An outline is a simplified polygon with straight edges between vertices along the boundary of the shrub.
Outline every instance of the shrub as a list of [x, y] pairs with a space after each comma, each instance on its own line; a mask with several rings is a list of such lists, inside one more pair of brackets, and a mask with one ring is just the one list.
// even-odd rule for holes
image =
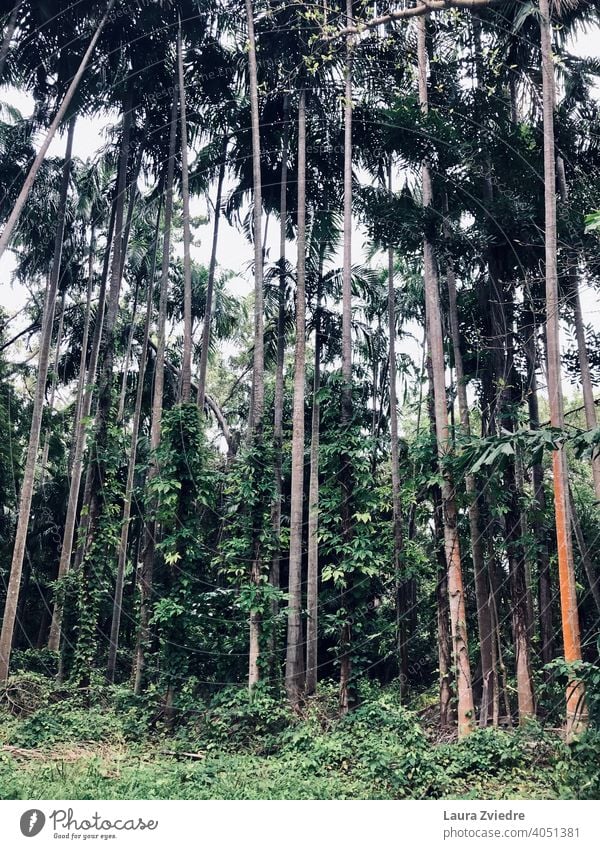
[[600, 772], [598, 766], [600, 762], [600, 731], [591, 728], [569, 746], [563, 746], [562, 755], [557, 763], [555, 772], [557, 789], [562, 798], [586, 800], [600, 800]]
[[290, 734], [284, 750], [288, 758], [306, 773], [311, 773], [318, 777], [337, 771], [346, 772], [351, 779], [364, 779], [373, 785], [379, 795], [397, 798], [420, 798], [439, 795], [441, 788], [439, 782], [441, 772], [435, 765], [427, 739], [411, 713], [398, 704], [396, 699], [383, 693], [376, 700], [363, 705], [333, 725], [329, 731], [324, 732], [313, 718], [308, 720]]

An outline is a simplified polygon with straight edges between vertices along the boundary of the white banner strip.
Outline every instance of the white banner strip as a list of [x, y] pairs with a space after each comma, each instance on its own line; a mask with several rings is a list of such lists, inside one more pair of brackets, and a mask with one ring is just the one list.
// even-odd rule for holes
[[571, 801], [517, 801], [513, 802], [443, 801], [272, 801], [7, 801], [0, 803], [0, 845], [9, 849], [22, 846], [39, 847], [66, 845], [70, 843], [135, 847], [209, 847], [215, 849], [315, 849], [319, 847], [354, 849], [409, 846], [413, 849], [480, 847], [545, 847], [584, 849], [597, 849], [600, 845], [599, 825], [600, 803]]

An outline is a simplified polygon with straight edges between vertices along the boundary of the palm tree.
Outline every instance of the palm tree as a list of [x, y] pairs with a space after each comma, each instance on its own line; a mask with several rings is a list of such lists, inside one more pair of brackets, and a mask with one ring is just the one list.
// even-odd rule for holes
[[[250, 438], [256, 449], [260, 450], [263, 439], [264, 389], [264, 331], [263, 308], [264, 303], [263, 284], [261, 148], [260, 139], [260, 118], [258, 94], [258, 76], [253, 5], [252, 0], [245, 0], [246, 19], [248, 36], [248, 71], [251, 114], [252, 158], [253, 176], [253, 230], [254, 252], [254, 346], [251, 412], [249, 426]], [[260, 647], [259, 643], [260, 623], [259, 613], [253, 609], [250, 614], [249, 665], [248, 683], [251, 690], [259, 679], [259, 665]], [[252, 583], [259, 584], [261, 576], [261, 559], [259, 529], [253, 527], [253, 549], [251, 571]]]
[[188, 136], [187, 126], [186, 95], [181, 26], [181, 20], [179, 16], [177, 36], [177, 58], [180, 110], [181, 138], [181, 170], [183, 210], [184, 280], [184, 309], [183, 354], [181, 374], [182, 383], [181, 396], [184, 403], [189, 401], [191, 389], [192, 327], [192, 291], [190, 246], [191, 242], [190, 219], [189, 177], [187, 140]]
[[287, 647], [285, 680], [288, 697], [293, 705], [297, 705], [304, 689], [304, 664], [301, 615], [302, 599], [302, 560], [304, 481], [304, 421], [306, 329], [306, 306], [305, 283], [306, 261], [306, 93], [303, 87], [299, 95], [298, 113], [297, 220], [297, 246], [298, 252], [296, 282], [296, 333], [294, 363], [294, 391], [293, 400], [290, 534]]
[[[159, 295], [159, 306], [157, 324], [157, 346], [154, 367], [154, 379], [151, 422], [151, 452], [155, 455], [160, 443], [163, 403], [165, 364], [166, 324], [173, 203], [173, 190], [176, 146], [178, 97], [175, 87], [170, 118], [169, 146], [164, 186], [166, 194], [163, 227], [162, 262]], [[150, 515], [144, 525], [144, 539], [142, 549], [142, 562], [139, 579], [140, 601], [140, 617], [133, 673], [135, 694], [139, 694], [142, 690], [146, 651], [149, 637], [150, 611], [156, 541], [156, 523], [152, 515], [157, 506], [153, 503]], [[148, 474], [147, 484], [151, 484], [158, 472], [155, 456], [153, 456]]]
[[[448, 574], [448, 588], [453, 647], [453, 659], [457, 686], [458, 704], [458, 737], [465, 737], [473, 728], [474, 708], [467, 642], [466, 617], [458, 525], [458, 517], [452, 479], [443, 459], [449, 450], [448, 414], [445, 381], [445, 369], [442, 328], [436, 261], [433, 245], [426, 232], [424, 240], [424, 278], [428, 345], [431, 359], [436, 433], [442, 483], [443, 513], [445, 546]], [[419, 78], [419, 97], [422, 110], [426, 115], [428, 108], [427, 54], [426, 41], [426, 20], [420, 17], [417, 22]], [[423, 202], [425, 208], [433, 203], [432, 183], [429, 164], [425, 159], [422, 166]]]
[[56, 228], [53, 260], [45, 295], [38, 363], [37, 379], [27, 453], [19, 504], [19, 512], [12, 560], [0, 638], [0, 682], [5, 684], [8, 678], [11, 651], [15, 624], [30, 515], [41, 429], [53, 326], [58, 284], [60, 276], [66, 210], [75, 124], [75, 118], [71, 118], [68, 128], [57, 224]]
[[[554, 125], [555, 83], [551, 33], [552, 26], [549, 0], [540, 0], [540, 34], [541, 38], [544, 154], [545, 263], [547, 365], [548, 371], [548, 389], [551, 423], [553, 427], [563, 430], [565, 425], [561, 372], [560, 328], [560, 306], [558, 286], [557, 255], [556, 192]], [[565, 660], [570, 663], [581, 659], [581, 649], [568, 495], [568, 470], [565, 446], [561, 445], [553, 454], [554, 505], [558, 551], [559, 579]], [[569, 739], [584, 729], [587, 722], [587, 711], [584, 688], [581, 681], [574, 676], [567, 686], [566, 701], [566, 732]]]
[[16, 202], [0, 236], [0, 258], [8, 246], [15, 227], [28, 198], [37, 174], [53, 139], [66, 114], [72, 99], [83, 77], [97, 43], [108, 20], [116, 0], [109, 0], [105, 13], [95, 30], [78, 68], [66, 92], [26, 177]]
[[148, 354], [150, 329], [152, 321], [152, 308], [154, 289], [157, 253], [162, 207], [162, 195], [159, 200], [154, 237], [151, 245], [152, 255], [150, 272], [147, 281], [146, 309], [143, 333], [142, 347], [140, 352], [135, 405], [134, 410], [123, 509], [121, 534], [117, 554], [118, 558], [110, 636], [107, 675], [109, 681], [114, 681], [118, 648], [126, 561], [127, 555], [136, 461], [144, 391], [144, 381]]

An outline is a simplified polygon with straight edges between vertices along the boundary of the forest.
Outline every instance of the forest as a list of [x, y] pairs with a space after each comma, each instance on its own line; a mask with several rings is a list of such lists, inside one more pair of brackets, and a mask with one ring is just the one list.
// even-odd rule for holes
[[600, 790], [600, 428], [597, 415], [600, 368], [600, 51], [589, 57], [590, 33], [600, 36], [599, 0], [51, 0], [2, 1], [0, 59], [0, 799], [599, 799]]

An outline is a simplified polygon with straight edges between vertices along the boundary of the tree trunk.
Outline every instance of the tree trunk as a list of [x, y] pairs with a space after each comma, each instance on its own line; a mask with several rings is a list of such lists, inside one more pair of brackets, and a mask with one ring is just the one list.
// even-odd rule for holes
[[[97, 313], [91, 347], [90, 358], [86, 375], [85, 364], [86, 349], [82, 349], [82, 355], [78, 386], [78, 396], [81, 400], [77, 405], [73, 439], [74, 445], [69, 492], [58, 574], [59, 582], [69, 571], [71, 561], [81, 482], [86, 439], [86, 421], [90, 414], [97, 369], [104, 317], [107, 284], [116, 215], [117, 200], [116, 195], [111, 208], [107, 237], [107, 241], [99, 289]], [[54, 606], [48, 644], [49, 650], [58, 651], [60, 644], [63, 611], [61, 602], [57, 599]], [[93, 249], [91, 245], [90, 250], [89, 267], [90, 281], [93, 277]], [[80, 536], [80, 546], [82, 550], [83, 527]], [[87, 514], [81, 523], [87, 525]]]
[[184, 73], [181, 27], [181, 19], [179, 19], [177, 42], [178, 74], [180, 106], [182, 182], [183, 217], [184, 277], [184, 306], [183, 349], [181, 373], [181, 398], [183, 403], [189, 402], [191, 391], [192, 328], [192, 287], [190, 247], [191, 242], [188, 157], [187, 142], [187, 126], [185, 80]]
[[62, 177], [52, 267], [49, 277], [45, 297], [40, 342], [37, 381], [35, 391], [26, 461], [23, 476], [13, 554], [0, 636], [0, 685], [5, 684], [8, 678], [11, 651], [27, 537], [33, 492], [41, 429], [57, 292], [60, 275], [66, 212], [75, 122], [74, 117], [69, 123]]
[[139, 286], [139, 281], [136, 277], [134, 292], [134, 296], [131, 313], [131, 324], [126, 346], [125, 359], [123, 365], [123, 372], [116, 420], [118, 425], [123, 423], [125, 411], [125, 405], [127, 393], [127, 383], [135, 333], [135, 328], [138, 304]]
[[219, 225], [220, 221], [223, 185], [225, 173], [227, 149], [227, 139], [224, 140], [222, 155], [219, 171], [215, 204], [215, 217], [214, 222], [211, 254], [207, 282], [205, 312], [204, 314], [198, 384], [198, 404], [201, 410], [204, 408], [206, 389], [206, 379], [210, 342], [214, 284], [216, 267]]
[[[258, 79], [255, 32], [252, 0], [245, 0], [248, 35], [248, 63], [251, 122], [253, 179], [254, 293], [254, 348], [251, 413], [249, 425], [250, 439], [260, 453], [263, 441], [264, 386], [264, 316], [262, 221], [261, 147], [260, 138], [260, 118], [258, 94]], [[249, 619], [249, 662], [248, 683], [250, 691], [259, 680], [260, 636], [260, 614], [256, 611], [251, 611]], [[260, 582], [262, 571], [262, 557], [260, 541], [260, 527], [254, 526], [252, 530], [253, 546], [250, 580], [257, 586]]]
[[162, 206], [162, 197], [158, 209], [154, 241], [151, 273], [147, 285], [146, 313], [143, 339], [139, 362], [136, 398], [133, 419], [124, 503], [120, 541], [118, 549], [118, 558], [109, 647], [107, 675], [109, 681], [114, 683], [122, 607], [123, 592], [133, 491], [137, 453], [137, 446], [144, 390], [144, 382], [148, 353], [150, 328], [152, 321], [152, 302], [154, 287], [158, 241]]
[[[352, 341], [351, 336], [352, 314], [352, 288], [351, 283], [352, 263], [352, 119], [353, 115], [352, 96], [352, 66], [353, 38], [348, 35], [346, 43], [344, 119], [344, 179], [343, 202], [343, 263], [342, 286], [342, 379], [341, 422], [343, 428], [349, 428], [352, 420]], [[351, 579], [348, 579], [347, 586], [340, 599], [345, 619], [341, 627], [340, 642], [340, 688], [339, 695], [340, 713], [344, 716], [350, 709], [353, 696], [350, 691], [351, 669], [351, 622], [348, 606], [351, 596]], [[342, 493], [342, 535], [345, 543], [349, 543], [352, 535], [351, 502], [353, 484], [350, 458], [342, 451], [339, 477]], [[353, 24], [352, 0], [346, 0], [346, 25], [350, 28]]]
[[[55, 399], [58, 375], [58, 371], [63, 333], [65, 311], [66, 289], [62, 294], [60, 310], [60, 316], [57, 330], [54, 359], [50, 395], [48, 403], [48, 410], [53, 412]], [[44, 486], [45, 473], [48, 460], [51, 430], [51, 424], [45, 435], [40, 462], [39, 479], [40, 487]]]
[[[271, 521], [274, 539], [274, 552], [271, 565], [270, 583], [275, 587], [280, 588], [282, 487], [283, 404], [284, 400], [284, 368], [286, 341], [286, 290], [287, 286], [286, 261], [287, 203], [289, 129], [289, 97], [286, 93], [283, 104], [283, 127], [281, 173], [280, 182], [280, 238], [278, 308], [277, 329], [277, 346], [274, 397], [273, 446], [274, 497], [271, 514]], [[279, 610], [279, 603], [274, 599], [271, 606], [270, 661], [271, 675], [275, 675], [277, 671], [277, 657], [276, 620]]]
[[[169, 148], [165, 182], [166, 193], [163, 232], [162, 258], [157, 329], [157, 345], [155, 361], [151, 423], [151, 461], [146, 484], [150, 484], [158, 472], [155, 455], [160, 443], [164, 384], [167, 305], [171, 238], [171, 226], [173, 206], [173, 190], [177, 129], [177, 91], [175, 91], [171, 110]], [[142, 691], [146, 654], [150, 634], [149, 623], [150, 618], [156, 536], [156, 522], [153, 516], [157, 504], [151, 503], [149, 511], [149, 516], [144, 526], [144, 538], [142, 548], [142, 561], [139, 578], [140, 600], [140, 615], [133, 673], [135, 694], [139, 695]]]
[[[492, 689], [494, 678], [493, 653], [493, 637], [489, 604], [489, 583], [485, 561], [483, 546], [479, 505], [480, 495], [474, 475], [468, 473], [465, 477], [465, 484], [468, 501], [468, 508], [471, 549], [473, 564], [479, 638], [482, 690], [479, 720], [480, 727], [485, 727], [491, 718], [494, 696]], [[449, 305], [449, 320], [456, 379], [456, 389], [462, 431], [467, 438], [471, 435], [471, 431], [465, 378], [459, 332], [456, 281], [453, 267], [449, 262], [446, 271]], [[445, 238], [449, 238], [449, 230], [445, 223]], [[447, 200], [445, 200], [445, 211], [447, 215]]]
[[[561, 376], [560, 325], [560, 306], [558, 285], [554, 121], [555, 84], [551, 34], [551, 16], [549, 0], [540, 0], [540, 21], [543, 98], [545, 237], [546, 322], [548, 369], [548, 388], [551, 424], [560, 430], [564, 429], [564, 411]], [[580, 633], [568, 499], [568, 473], [565, 447], [561, 447], [553, 452], [554, 497], [563, 637], [565, 660], [570, 663], [581, 659]], [[567, 686], [566, 699], [566, 733], [569, 740], [587, 726], [587, 709], [583, 683], [574, 677]]]
[[[550, 663], [554, 656], [554, 633], [552, 611], [553, 596], [551, 582], [550, 560], [547, 539], [548, 530], [545, 526], [545, 518], [547, 511], [546, 499], [544, 487], [544, 472], [542, 463], [533, 463], [532, 470], [533, 498], [532, 511], [532, 524], [537, 550], [539, 623], [540, 627], [540, 652], [543, 665]], [[528, 376], [528, 392], [527, 396], [530, 428], [533, 431], [540, 428], [537, 376], [537, 356], [535, 340], [537, 325], [533, 310], [525, 315], [523, 334]]]
[[1, 258], [8, 245], [17, 222], [28, 198], [36, 176], [57, 130], [66, 114], [68, 108], [74, 94], [84, 74], [91, 56], [109, 17], [116, 0], [109, 0], [106, 10], [93, 36], [55, 116], [26, 177], [22, 188], [0, 237], [0, 256]]
[[[137, 182], [140, 172], [143, 149], [140, 147], [137, 160], [132, 173], [132, 180], [125, 226], [124, 230], [121, 257], [121, 277], [123, 277], [126, 258], [127, 248], [133, 215], [137, 194]], [[135, 318], [137, 305], [138, 291], [138, 287], [136, 283], [132, 315], [132, 320], [127, 345], [117, 416], [117, 423], [122, 422], [124, 415], [127, 385], [127, 380], [130, 360], [135, 331]]]
[[298, 114], [297, 239], [296, 334], [295, 346], [292, 439], [290, 535], [287, 645], [285, 679], [287, 695], [292, 705], [297, 706], [304, 690], [304, 665], [301, 612], [302, 608], [302, 560], [304, 480], [305, 354], [306, 342], [305, 315], [306, 309], [305, 286], [306, 236], [306, 91], [302, 89], [299, 96]]
[[[117, 182], [117, 201], [110, 282], [99, 357], [101, 365], [98, 382], [98, 399], [94, 421], [94, 438], [90, 452], [89, 465], [86, 478], [84, 503], [87, 507], [87, 521], [85, 539], [80, 542], [78, 556], [82, 557], [78, 567], [82, 568], [80, 591], [80, 612], [82, 616], [95, 617], [94, 590], [98, 580], [95, 558], [86, 558], [97, 536], [105, 497], [106, 453], [109, 443], [109, 427], [114, 379], [113, 369], [116, 337], [115, 331], [121, 290], [123, 253], [126, 248], [123, 243], [125, 224], [125, 205], [127, 193], [127, 174], [129, 161], [131, 129], [133, 124], [133, 86], [129, 85], [124, 95], [122, 107], [123, 111]], [[77, 664], [81, 684], [87, 684], [90, 667], [94, 660], [95, 644], [91, 629], [81, 628], [77, 646]]]
[[321, 331], [321, 293], [323, 262], [323, 249], [321, 255], [319, 266], [315, 310], [315, 341], [310, 456], [310, 469], [308, 503], [307, 559], [307, 588], [306, 669], [305, 690], [306, 696], [316, 692], [318, 675], [318, 594], [319, 572], [319, 544], [318, 537], [319, 515], [319, 455], [320, 433], [320, 404], [318, 396], [320, 388]]
[[[433, 517], [434, 521], [434, 541], [437, 558], [436, 602], [437, 616], [437, 628], [439, 683], [439, 712], [440, 724], [442, 728], [449, 728], [453, 721], [452, 698], [452, 666], [451, 633], [447, 567], [444, 549], [444, 540], [442, 498], [439, 486], [434, 486], [432, 493], [434, 505]], [[431, 422], [433, 429], [435, 424]]]
[[[428, 339], [432, 364], [437, 443], [442, 481], [441, 487], [442, 491], [446, 556], [448, 568], [448, 590], [450, 601], [450, 615], [453, 645], [453, 660], [456, 678], [458, 702], [458, 737], [464, 737], [472, 731], [474, 720], [474, 709], [467, 641], [466, 615], [459, 538], [457, 522], [458, 518], [452, 479], [443, 459], [449, 450], [448, 415], [445, 380], [445, 371], [440, 304], [436, 265], [433, 245], [426, 234], [424, 240], [424, 278]], [[427, 75], [426, 30], [425, 19], [419, 18], [418, 25], [419, 89], [421, 108], [425, 114], [428, 108]], [[424, 160], [422, 170], [423, 192], [423, 204], [425, 208], [431, 206], [433, 198], [429, 164]]]
[[[393, 568], [395, 586], [397, 631], [396, 636], [401, 692], [403, 694], [408, 676], [408, 651], [405, 616], [405, 596], [401, 571], [401, 562], [403, 547], [403, 537], [400, 472], [399, 467], [399, 442], [397, 396], [396, 330], [396, 301], [394, 285], [394, 248], [390, 245], [388, 249], [388, 283], [387, 300], [389, 347], [389, 382], [392, 506]], [[393, 193], [391, 160], [388, 167], [388, 188], [391, 196]]]

